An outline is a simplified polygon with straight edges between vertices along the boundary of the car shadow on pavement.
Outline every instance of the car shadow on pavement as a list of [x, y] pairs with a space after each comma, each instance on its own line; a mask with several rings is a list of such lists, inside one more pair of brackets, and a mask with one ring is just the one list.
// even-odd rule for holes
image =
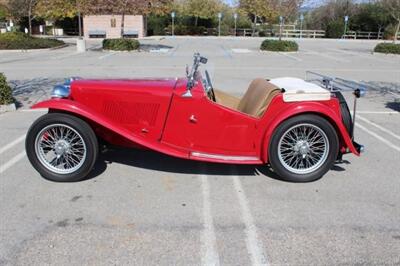
[[106, 171], [108, 165], [115, 163], [145, 169], [163, 172], [193, 174], [198, 174], [226, 176], [256, 176], [263, 175], [274, 179], [278, 179], [280, 178], [265, 165], [238, 165], [214, 163], [202, 162], [182, 159], [173, 157], [149, 150], [143, 150], [120, 148], [114, 148], [114, 147], [100, 154], [92, 172], [89, 175], [86, 180], [94, 178]]
[[387, 102], [386, 104], [386, 108], [392, 109], [392, 110], [400, 112], [400, 101], [396, 102]]

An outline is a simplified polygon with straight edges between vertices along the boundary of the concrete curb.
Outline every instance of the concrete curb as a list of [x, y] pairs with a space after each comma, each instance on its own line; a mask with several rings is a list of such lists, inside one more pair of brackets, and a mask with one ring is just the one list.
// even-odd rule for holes
[[0, 50], [1, 53], [13, 53], [24, 52], [29, 53], [27, 52], [44, 51], [48, 51], [61, 49], [69, 46], [69, 44], [64, 44], [56, 47], [40, 49], [16, 49], [4, 50]]
[[16, 107], [15, 103], [11, 103], [13, 104], [5, 105], [0, 105], [0, 114], [2, 113], [16, 111]]

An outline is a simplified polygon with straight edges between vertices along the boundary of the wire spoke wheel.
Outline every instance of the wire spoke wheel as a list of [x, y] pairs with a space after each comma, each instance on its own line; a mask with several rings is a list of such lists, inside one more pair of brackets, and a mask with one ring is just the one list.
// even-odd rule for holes
[[327, 159], [329, 152], [329, 142], [327, 136], [323, 130], [315, 125], [306, 123], [303, 123], [293, 126], [284, 132], [279, 141], [278, 148], [278, 158], [282, 165], [289, 171], [296, 174], [309, 174], [321, 167]]
[[85, 142], [81, 135], [73, 128], [64, 124], [52, 124], [43, 128], [36, 137], [35, 144], [35, 150], [37, 157], [42, 165], [49, 170], [57, 174], [69, 174], [78, 170], [84, 163], [86, 159], [87, 150]]

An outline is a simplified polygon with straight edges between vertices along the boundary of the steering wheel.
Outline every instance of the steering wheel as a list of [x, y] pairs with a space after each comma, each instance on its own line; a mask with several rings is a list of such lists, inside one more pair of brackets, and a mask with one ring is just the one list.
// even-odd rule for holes
[[205, 70], [205, 73], [208, 87], [207, 90], [207, 94], [209, 94], [209, 95], [214, 102], [216, 102], [216, 99], [213, 87], [211, 81], [210, 76], [207, 70]]

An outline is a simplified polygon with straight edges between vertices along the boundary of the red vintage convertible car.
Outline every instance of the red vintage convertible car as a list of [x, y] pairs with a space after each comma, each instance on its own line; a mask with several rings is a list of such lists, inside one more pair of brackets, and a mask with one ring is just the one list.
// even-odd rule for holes
[[[303, 182], [315, 180], [323, 176], [342, 155], [350, 152], [358, 155], [364, 148], [353, 141], [354, 117], [352, 120], [348, 107], [338, 87], [340, 80], [317, 75], [320, 84], [307, 82], [301, 79], [289, 78], [268, 79], [258, 78], [253, 80], [242, 98], [238, 98], [213, 88], [209, 74], [205, 71], [204, 79], [199, 69], [200, 64], [205, 64], [207, 59], [195, 53], [193, 67], [184, 78], [116, 80], [89, 80], [72, 78], [63, 85], [56, 86], [52, 93], [52, 99], [36, 104], [31, 108], [47, 108], [49, 112], [36, 120], [30, 128], [26, 140], [26, 150], [30, 161], [34, 167], [44, 178], [55, 181], [76, 181], [85, 178], [93, 168], [99, 151], [99, 139], [110, 144], [136, 148], [146, 148], [173, 156], [186, 159], [220, 163], [241, 164], [269, 164], [275, 173], [283, 179], [298, 182]], [[353, 93], [359, 98], [364, 91], [358, 87]]]

